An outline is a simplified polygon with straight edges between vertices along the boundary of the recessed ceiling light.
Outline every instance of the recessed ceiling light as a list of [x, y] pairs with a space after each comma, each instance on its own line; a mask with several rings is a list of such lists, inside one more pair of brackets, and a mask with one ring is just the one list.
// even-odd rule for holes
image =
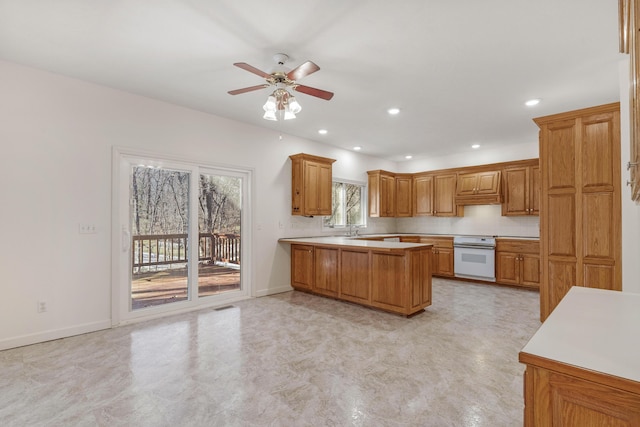
[[473, 144], [471, 147], [474, 149], [476, 149], [480, 148], [480, 144]]
[[412, 155], [407, 155], [406, 154], [405, 159], [412, 159]]
[[540, 103], [541, 99], [532, 99], [525, 102], [525, 105], [530, 107], [533, 106], [534, 106]]
[[324, 129], [320, 129], [319, 131], [318, 129], [318, 133], [322, 135], [326, 135], [328, 132], [328, 130]]
[[352, 148], [354, 149], [352, 150], [359, 151], [360, 151], [362, 147], [358, 146], [356, 146]]
[[393, 107], [395, 108], [390, 108], [387, 110], [390, 115], [395, 115], [399, 114], [400, 110], [401, 109], [397, 108]]

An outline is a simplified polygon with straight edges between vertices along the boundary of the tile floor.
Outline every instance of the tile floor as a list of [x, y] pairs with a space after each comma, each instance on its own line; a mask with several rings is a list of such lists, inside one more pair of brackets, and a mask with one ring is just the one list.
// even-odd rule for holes
[[518, 364], [518, 353], [539, 326], [537, 291], [433, 279], [433, 305], [423, 313], [408, 319], [342, 302], [295, 292], [243, 301], [221, 311], [205, 310], [0, 352], [0, 426], [492, 426], [522, 426], [522, 374], [525, 366]]

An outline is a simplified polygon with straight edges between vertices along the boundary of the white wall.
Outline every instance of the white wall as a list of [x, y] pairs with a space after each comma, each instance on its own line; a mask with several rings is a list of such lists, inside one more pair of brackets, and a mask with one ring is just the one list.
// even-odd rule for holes
[[[111, 154], [113, 146], [153, 152], [211, 164], [243, 166], [254, 170], [253, 226], [253, 294], [262, 295], [289, 289], [288, 247], [277, 243], [279, 237], [305, 235], [309, 228], [320, 229], [321, 219], [293, 219], [290, 214], [290, 154], [302, 152], [338, 159], [334, 166], [335, 176], [366, 182], [366, 169], [395, 169], [394, 163], [285, 135], [281, 141], [278, 133], [127, 93], [6, 62], [0, 62], [0, 139], [3, 148], [0, 160], [1, 245], [0, 250], [0, 349], [109, 327], [111, 312]], [[98, 233], [86, 235], [78, 233], [78, 223], [96, 223]], [[371, 231], [393, 231], [394, 222], [373, 221]], [[49, 312], [38, 314], [36, 308], [38, 299], [47, 300]], [[301, 221], [306, 227], [291, 228]]]

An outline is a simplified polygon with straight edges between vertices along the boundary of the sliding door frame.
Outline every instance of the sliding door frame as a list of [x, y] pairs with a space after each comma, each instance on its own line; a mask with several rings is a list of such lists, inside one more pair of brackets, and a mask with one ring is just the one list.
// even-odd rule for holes
[[[250, 168], [197, 161], [159, 153], [113, 146], [112, 152], [112, 178], [111, 289], [111, 325], [115, 326], [226, 304], [254, 296], [252, 261], [252, 189], [254, 185], [254, 170]], [[189, 209], [190, 223], [189, 237], [198, 236], [198, 212], [197, 208], [199, 175], [216, 171], [242, 177], [241, 240], [241, 259], [240, 290], [199, 298], [197, 276], [198, 245], [192, 244], [189, 249], [189, 270], [196, 273], [189, 280], [189, 300], [133, 311], [131, 307], [130, 280], [131, 269], [130, 258], [131, 225], [129, 219], [129, 206], [128, 191], [122, 191], [123, 180], [129, 182], [129, 168], [122, 165], [139, 159], [145, 159], [160, 167], [175, 168], [191, 172], [189, 203], [194, 209]]]

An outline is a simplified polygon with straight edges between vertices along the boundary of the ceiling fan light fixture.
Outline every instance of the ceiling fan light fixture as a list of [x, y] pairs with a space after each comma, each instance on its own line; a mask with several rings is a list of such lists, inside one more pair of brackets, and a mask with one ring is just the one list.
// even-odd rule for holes
[[262, 108], [266, 111], [271, 111], [275, 112], [276, 110], [277, 102], [276, 98], [273, 94], [268, 97], [268, 98], [266, 102]]
[[289, 105], [286, 105], [284, 111], [284, 120], [288, 120], [295, 119], [296, 117], [295, 113], [289, 108]]
[[290, 110], [294, 115], [300, 112], [302, 108], [300, 104], [299, 104], [294, 96], [290, 96], [289, 98], [288, 105]]
[[263, 116], [264, 119], [272, 121], [277, 121], [277, 116], [276, 118], [275, 110], [266, 110]]

